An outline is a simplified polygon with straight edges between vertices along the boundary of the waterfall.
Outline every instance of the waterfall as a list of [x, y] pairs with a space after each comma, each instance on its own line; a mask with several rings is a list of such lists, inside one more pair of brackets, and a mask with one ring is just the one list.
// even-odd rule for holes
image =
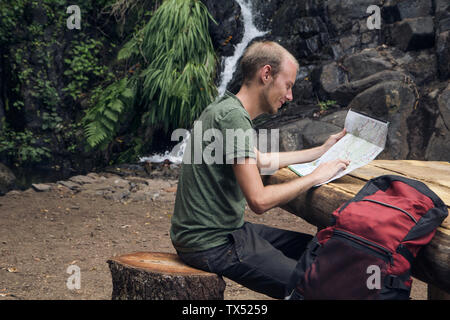
[[224, 69], [221, 75], [220, 79], [220, 83], [218, 88], [219, 96], [223, 95], [225, 93], [227, 86], [231, 80], [235, 70], [238, 61], [241, 56], [251, 40], [257, 37], [262, 36], [267, 33], [257, 29], [253, 21], [252, 6], [250, 0], [235, 0], [240, 5], [241, 9], [241, 14], [243, 18], [244, 26], [244, 32], [242, 40], [235, 48], [234, 55], [223, 59]]
[[[258, 30], [254, 24], [253, 19], [251, 0], [235, 0], [240, 6], [244, 24], [244, 34], [241, 42], [235, 46], [234, 55], [229, 57], [223, 58], [222, 62], [224, 66], [224, 69], [220, 77], [220, 82], [218, 89], [219, 97], [225, 93], [227, 86], [231, 80], [236, 68], [237, 62], [252, 39], [262, 36], [268, 32]], [[157, 154], [147, 157], [142, 157], [138, 160], [142, 163], [147, 161], [155, 163], [160, 163], [166, 160], [176, 164], [181, 164], [189, 133], [183, 138], [182, 142], [178, 143], [171, 151], [167, 151], [163, 154]]]

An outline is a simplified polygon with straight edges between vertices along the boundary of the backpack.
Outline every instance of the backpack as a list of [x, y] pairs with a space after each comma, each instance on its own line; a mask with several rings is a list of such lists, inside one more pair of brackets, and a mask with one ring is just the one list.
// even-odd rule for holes
[[448, 215], [447, 207], [439, 197], [422, 182], [396, 175], [385, 175], [370, 179], [356, 195], [333, 212], [333, 225], [319, 231], [311, 241], [295, 267], [286, 291], [286, 299], [403, 299], [409, 298], [412, 283], [411, 274], [411, 266], [420, 249], [431, 241], [438, 227]]

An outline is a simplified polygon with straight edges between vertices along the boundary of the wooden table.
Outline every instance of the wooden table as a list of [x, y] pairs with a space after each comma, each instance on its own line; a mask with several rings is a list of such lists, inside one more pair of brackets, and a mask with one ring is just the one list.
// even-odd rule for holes
[[[332, 182], [310, 190], [281, 207], [320, 228], [331, 225], [331, 213], [343, 203], [353, 197], [363, 186], [371, 178], [387, 174], [404, 176], [421, 181], [424, 183], [442, 199], [449, 209], [450, 205], [450, 162], [404, 160], [375, 160], [369, 164], [354, 171]], [[413, 276], [429, 284], [429, 298], [450, 298], [450, 214], [437, 230], [436, 234], [430, 243], [420, 252], [412, 269]], [[279, 170], [273, 175], [264, 177], [264, 184], [279, 184], [299, 177], [287, 167]]]

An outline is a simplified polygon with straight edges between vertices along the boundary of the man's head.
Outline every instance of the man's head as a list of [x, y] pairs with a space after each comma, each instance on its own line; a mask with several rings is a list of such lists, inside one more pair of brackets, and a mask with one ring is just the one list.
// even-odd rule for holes
[[276, 113], [277, 111], [286, 100], [292, 100], [292, 87], [295, 81], [299, 66], [298, 62], [292, 54], [284, 48], [275, 42], [264, 41], [262, 42], [256, 42], [247, 48], [241, 60], [241, 67], [243, 74], [243, 85], [260, 89], [262, 107], [264, 112], [271, 113]]

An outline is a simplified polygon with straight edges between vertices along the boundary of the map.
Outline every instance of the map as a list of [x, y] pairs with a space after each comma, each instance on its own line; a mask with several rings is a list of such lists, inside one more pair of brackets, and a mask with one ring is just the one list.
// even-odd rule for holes
[[293, 171], [300, 176], [304, 176], [309, 174], [315, 170], [321, 163], [337, 159], [341, 159], [350, 160], [350, 165], [331, 179], [321, 184], [315, 185], [318, 186], [324, 184], [339, 178], [358, 168], [367, 164], [373, 160], [381, 153], [385, 146], [387, 137], [388, 127], [388, 122], [381, 121], [355, 111], [349, 110], [345, 121], [346, 135], [342, 138], [318, 159], [312, 162], [287, 166]]

